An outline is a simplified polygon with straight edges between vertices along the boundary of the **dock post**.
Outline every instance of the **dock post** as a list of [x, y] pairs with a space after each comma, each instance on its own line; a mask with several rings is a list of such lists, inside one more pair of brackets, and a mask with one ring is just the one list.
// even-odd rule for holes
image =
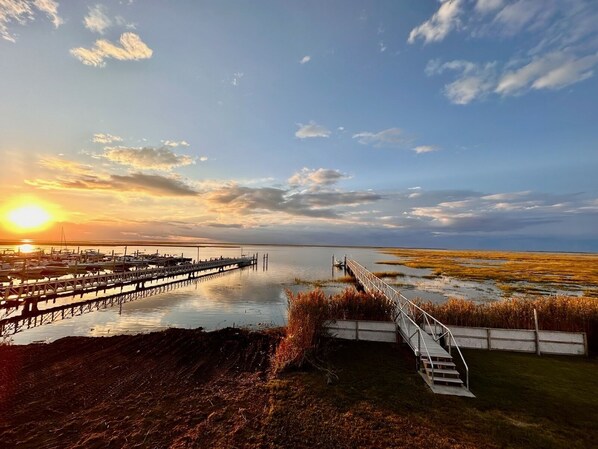
[[538, 327], [538, 313], [535, 308], [534, 311], [534, 323], [536, 330], [536, 354], [541, 355], [540, 350], [540, 330]]

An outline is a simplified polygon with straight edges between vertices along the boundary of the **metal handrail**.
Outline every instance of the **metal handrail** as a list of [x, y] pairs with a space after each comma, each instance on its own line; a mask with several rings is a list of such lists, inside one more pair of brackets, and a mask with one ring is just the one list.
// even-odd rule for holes
[[[434, 377], [434, 372], [435, 366], [425, 340], [421, 336], [421, 328], [413, 319], [410, 315], [403, 310], [403, 304], [394, 298], [390, 298], [399, 306], [399, 316], [395, 317], [395, 321], [400, 318], [404, 322], [405, 318], [410, 321], [417, 330], [416, 332], [411, 335], [404, 334], [408, 344], [417, 355], [417, 367], [419, 370], [419, 358], [423, 356], [428, 359], [432, 369], [432, 377]], [[359, 267], [358, 269], [362, 274], [364, 278], [370, 285], [369, 290], [375, 289], [382, 294], [387, 297], [391, 296], [385, 287], [390, 287], [363, 267], [355, 262]], [[418, 337], [418, 347], [414, 348], [411, 338], [417, 333]], [[397, 293], [394, 289], [390, 288], [393, 297], [397, 295]], [[422, 354], [421, 347], [422, 342], [424, 346], [425, 354]], [[347, 261], [348, 265], [351, 261]], [[400, 325], [398, 329], [402, 329]], [[403, 328], [408, 327], [404, 325]]]
[[[450, 355], [452, 347], [456, 348], [465, 369], [466, 375], [466, 386], [469, 390], [469, 368], [457, 343], [450, 329], [444, 324], [390, 286], [379, 278], [374, 275], [357, 262], [351, 259], [347, 259], [347, 266], [353, 273], [360, 272], [361, 276], [368, 281], [368, 283], [378, 291], [390, 299], [394, 300], [398, 304], [400, 315], [407, 316], [412, 323], [419, 328], [420, 327], [415, 320], [416, 316], [414, 309], [421, 313], [423, 321], [431, 328], [434, 328], [432, 337], [437, 341], [444, 337], [448, 336], [448, 351]], [[427, 353], [428, 357], [433, 367], [433, 362]], [[438, 326], [442, 331], [438, 333]], [[428, 349], [424, 342], [425, 349]], [[407, 312], [403, 309], [406, 308]]]

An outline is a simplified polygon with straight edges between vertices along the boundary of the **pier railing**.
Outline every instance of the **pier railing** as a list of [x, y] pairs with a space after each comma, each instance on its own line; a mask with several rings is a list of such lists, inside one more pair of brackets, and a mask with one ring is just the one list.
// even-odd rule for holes
[[0, 338], [7, 338], [11, 335], [25, 330], [92, 312], [116, 306], [121, 306], [126, 303], [164, 293], [195, 283], [206, 281], [230, 273], [234, 268], [185, 279], [173, 281], [140, 289], [87, 300], [58, 306], [47, 309], [37, 311], [31, 314], [15, 316], [8, 318], [0, 319]]
[[0, 288], [0, 304], [5, 303], [44, 298], [55, 295], [66, 293], [77, 294], [95, 290], [113, 288], [136, 283], [142, 284], [146, 282], [163, 278], [179, 276], [196, 272], [216, 269], [221, 270], [228, 266], [236, 265], [240, 267], [256, 264], [258, 259], [254, 256], [234, 258], [222, 258], [159, 268], [140, 269], [128, 271], [76, 276], [68, 278], [11, 285], [6, 285]]
[[[467, 389], [469, 389], [469, 368], [457, 343], [450, 329], [445, 325], [413, 302], [352, 259], [347, 259], [347, 269], [357, 278], [367, 292], [378, 292], [396, 303], [398, 307], [398, 315], [395, 320], [399, 323], [399, 328], [406, 330], [411, 328], [411, 335], [404, 335], [407, 343], [418, 357], [424, 357], [429, 361], [433, 374], [435, 366], [427, 346], [422, 336], [423, 329], [430, 329], [432, 338], [440, 344], [448, 347], [448, 353], [452, 355], [453, 347], [458, 353], [465, 371]], [[417, 334], [417, 347], [413, 341], [413, 337]]]

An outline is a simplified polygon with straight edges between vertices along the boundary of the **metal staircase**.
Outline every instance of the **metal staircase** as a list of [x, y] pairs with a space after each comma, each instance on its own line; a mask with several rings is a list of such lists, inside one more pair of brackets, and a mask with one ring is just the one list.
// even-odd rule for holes
[[[434, 393], [441, 394], [474, 397], [469, 388], [469, 369], [461, 352], [449, 328], [366, 269], [354, 260], [347, 259], [347, 269], [367, 292], [381, 294], [396, 303], [398, 307], [398, 313], [396, 319], [398, 332], [403, 340], [412, 350], [416, 357], [417, 368], [420, 374]], [[457, 351], [465, 376], [465, 382], [463, 381], [452, 356], [453, 349]]]

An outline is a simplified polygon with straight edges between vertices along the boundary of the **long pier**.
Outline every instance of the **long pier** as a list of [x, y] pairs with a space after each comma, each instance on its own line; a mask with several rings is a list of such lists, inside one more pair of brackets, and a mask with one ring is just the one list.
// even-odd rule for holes
[[[355, 261], [351, 259], [346, 259], [346, 268], [367, 293], [381, 295], [397, 304], [398, 312], [396, 319], [397, 329], [402, 339], [411, 349], [416, 357], [417, 368], [423, 378], [434, 393], [474, 397], [469, 390], [469, 369], [453, 335], [449, 328]], [[452, 355], [453, 348], [460, 357], [460, 362], [465, 373], [465, 384], [461, 379]]]
[[140, 299], [171, 291], [185, 286], [219, 277], [236, 270], [238, 268], [230, 268], [224, 270], [189, 278], [146, 287], [142, 289], [137, 289], [127, 292], [114, 294], [58, 306], [0, 320], [0, 338], [9, 336], [25, 330], [78, 316], [91, 312], [117, 306]]
[[135, 285], [137, 290], [145, 288], [145, 283], [188, 275], [190, 279], [200, 272], [215, 270], [221, 272], [230, 267], [242, 268], [243, 267], [257, 265], [257, 255], [235, 258], [221, 258], [158, 268], [140, 269], [129, 271], [98, 274], [29, 283], [23, 283], [16, 285], [6, 285], [0, 288], [0, 309], [18, 308], [23, 305], [25, 313], [37, 311], [37, 302], [64, 296], [82, 295], [85, 293], [94, 292], [131, 285]]

